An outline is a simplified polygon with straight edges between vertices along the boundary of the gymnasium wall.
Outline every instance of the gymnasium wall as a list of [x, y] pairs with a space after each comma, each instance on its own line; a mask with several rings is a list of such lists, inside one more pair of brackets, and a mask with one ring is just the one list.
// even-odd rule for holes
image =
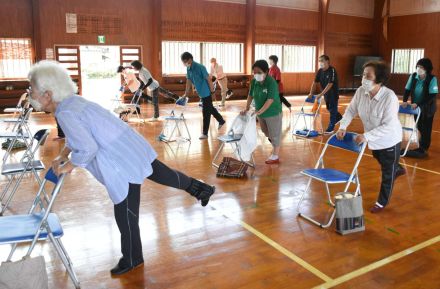
[[[440, 1], [416, 0], [392, 0], [390, 3], [390, 16], [388, 20], [388, 24], [387, 39], [385, 39], [383, 32], [383, 8], [385, 0], [376, 1], [377, 6], [376, 11], [378, 40], [379, 44], [378, 48], [380, 55], [382, 55], [386, 61], [391, 62], [392, 49], [397, 48], [425, 48], [425, 57], [429, 57], [433, 63], [434, 69], [433, 73], [440, 76]], [[393, 74], [390, 80], [389, 87], [393, 89], [396, 93], [401, 94], [404, 92], [404, 87], [408, 79], [409, 75], [405, 74]]]
[[2, 0], [0, 3], [0, 17], [1, 21], [0, 30], [0, 37], [9, 38], [32, 38], [33, 34], [32, 17], [32, 6], [30, 0]]

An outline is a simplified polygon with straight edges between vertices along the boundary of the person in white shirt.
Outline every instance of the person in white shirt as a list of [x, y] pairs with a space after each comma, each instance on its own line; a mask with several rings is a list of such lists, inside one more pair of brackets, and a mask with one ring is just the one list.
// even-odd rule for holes
[[155, 121], [159, 118], [159, 107], [158, 103], [159, 89], [159, 85], [158, 81], [153, 78], [151, 74], [144, 66], [140, 61], [137, 60], [132, 62], [131, 63], [132, 68], [139, 73], [139, 78], [142, 82], [140, 87], [138, 88], [142, 90], [147, 89], [149, 93], [150, 92], [154, 108], [154, 117], [150, 120]]
[[395, 179], [399, 176], [405, 174], [405, 169], [399, 165], [400, 153], [400, 147], [402, 139], [402, 128], [398, 116], [399, 104], [398, 99], [394, 92], [385, 86], [389, 76], [389, 70], [387, 65], [383, 62], [369, 62], [364, 65], [364, 69], [362, 81], [362, 86], [358, 88], [343, 117], [340, 123], [340, 127], [337, 133], [338, 140], [345, 136], [346, 130], [354, 117], [358, 115], [363, 123], [364, 133], [357, 135], [355, 141], [359, 144], [367, 142], [369, 147], [372, 151], [374, 156], [381, 166], [382, 175], [382, 179], [379, 196], [377, 202], [369, 211], [373, 213], [379, 213], [388, 205], [393, 189]]
[[222, 97], [221, 106], [225, 106], [225, 102], [227, 98], [228, 100], [231, 95], [232, 97], [232, 91], [228, 89], [228, 79], [226, 75], [223, 70], [223, 66], [217, 63], [217, 62], [216, 58], [212, 58], [211, 61], [210, 77], [214, 76], [221, 89], [221, 95]]

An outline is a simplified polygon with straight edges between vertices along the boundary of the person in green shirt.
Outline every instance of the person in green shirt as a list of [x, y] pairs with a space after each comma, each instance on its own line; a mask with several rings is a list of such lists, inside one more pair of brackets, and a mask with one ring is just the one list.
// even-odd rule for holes
[[432, 74], [433, 66], [431, 60], [428, 58], [422, 58], [417, 62], [416, 67], [417, 71], [410, 76], [406, 85], [403, 100], [403, 106], [406, 107], [411, 96], [411, 105], [414, 109], [420, 106], [421, 114], [417, 126], [420, 133], [419, 149], [411, 150], [407, 153], [407, 157], [423, 158], [427, 156], [427, 152], [430, 147], [433, 121], [436, 110], [436, 100], [438, 92], [438, 85], [437, 78]]
[[266, 164], [279, 164], [279, 153], [281, 140], [282, 122], [282, 108], [279, 95], [278, 84], [275, 79], [268, 75], [269, 69], [268, 63], [264, 60], [258, 60], [252, 66], [254, 78], [252, 80], [249, 94], [247, 98], [246, 108], [240, 113], [243, 114], [247, 113], [253, 100], [255, 103], [256, 114], [262, 131], [272, 144], [273, 148], [271, 156], [266, 160]]

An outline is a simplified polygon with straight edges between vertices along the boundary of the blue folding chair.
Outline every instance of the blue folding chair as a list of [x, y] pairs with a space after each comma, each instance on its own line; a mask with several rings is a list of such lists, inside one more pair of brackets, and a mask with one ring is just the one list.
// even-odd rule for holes
[[[170, 115], [165, 117], [165, 123], [161, 132], [158, 138], [159, 141], [168, 142], [172, 142], [177, 140], [177, 137], [179, 137], [185, 141], [191, 141], [191, 136], [188, 127], [186, 123], [186, 119], [184, 115], [184, 112], [187, 106], [188, 101], [188, 97], [182, 97], [177, 99], [173, 108]], [[180, 126], [183, 125], [183, 128]]]
[[[411, 144], [414, 143], [419, 147], [418, 134], [418, 130], [417, 125], [420, 118], [421, 111], [420, 106], [414, 109], [408, 104], [405, 108], [401, 105], [399, 108], [399, 115], [403, 117], [400, 119], [402, 127], [403, 135], [404, 137], [406, 132], [409, 132], [409, 138], [406, 144], [405, 148], [401, 154], [401, 157], [404, 157], [407, 153]], [[412, 118], [409, 122], [409, 125], [407, 121], [408, 117]]]
[[[359, 178], [357, 169], [362, 158], [366, 147], [366, 143], [359, 145], [355, 142], [356, 133], [347, 132], [343, 140], [338, 140], [335, 133], [328, 139], [314, 168], [301, 171], [302, 174], [309, 177], [309, 180], [306, 188], [304, 191], [298, 204], [298, 216], [303, 218], [322, 228], [330, 227], [335, 215], [335, 205], [332, 200], [329, 185], [334, 184], [346, 184], [344, 192], [348, 192], [351, 183], [356, 185], [355, 195], [361, 195]], [[301, 213], [300, 209], [305, 195], [310, 189], [312, 180], [315, 180], [325, 184], [328, 200], [333, 208], [333, 212], [327, 223], [321, 223], [310, 217]], [[358, 154], [353, 168], [350, 173], [348, 173], [335, 169], [324, 167], [324, 157], [329, 146], [338, 148]]]
[[[73, 269], [72, 262], [66, 250], [61, 241], [61, 238], [64, 234], [63, 229], [56, 214], [51, 212], [55, 201], [60, 191], [64, 181], [65, 175], [57, 177], [50, 168], [46, 174], [39, 189], [32, 205], [27, 214], [21, 215], [5, 216], [0, 218], [0, 245], [11, 244], [12, 248], [8, 256], [7, 261], [11, 260], [18, 244], [27, 243], [31, 243], [25, 257], [29, 257], [38, 241], [44, 241], [49, 240], [54, 246], [57, 253], [65, 267], [76, 288], [81, 288], [78, 279]], [[48, 182], [54, 185], [53, 189], [50, 195], [44, 194], [44, 187]]]
[[[321, 98], [317, 99], [315, 95], [310, 98], [306, 98], [303, 103], [301, 107], [300, 111], [294, 114], [293, 134], [297, 136], [308, 137], [317, 137], [320, 133], [314, 129], [314, 124], [320, 113], [321, 103]], [[312, 109], [308, 109], [306, 106], [314, 105], [315, 101], [316, 100], [318, 104], [316, 111], [312, 111]], [[297, 127], [301, 119], [303, 127], [299, 128]], [[320, 123], [321, 131], [322, 133], [322, 119], [320, 119]]]
[[6, 186], [3, 190], [0, 196], [0, 217], [6, 211], [21, 182], [26, 174], [33, 174], [38, 183], [42, 183], [40, 178], [37, 172], [44, 170], [45, 166], [41, 160], [35, 159], [35, 156], [38, 150], [45, 142], [50, 132], [50, 129], [40, 129], [34, 136], [31, 142], [18, 163], [7, 163], [5, 158], [1, 170], [1, 175], [10, 178]]

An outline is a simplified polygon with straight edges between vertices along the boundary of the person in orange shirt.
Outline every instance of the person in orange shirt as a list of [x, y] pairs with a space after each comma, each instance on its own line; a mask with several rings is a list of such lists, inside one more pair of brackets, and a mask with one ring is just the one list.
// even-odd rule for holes
[[279, 67], [277, 65], [278, 61], [278, 57], [275, 55], [271, 55], [269, 58], [270, 69], [269, 70], [269, 75], [277, 81], [279, 90], [279, 97], [281, 102], [291, 111], [291, 105], [288, 100], [284, 97], [284, 89], [283, 84], [281, 80], [281, 71]]

